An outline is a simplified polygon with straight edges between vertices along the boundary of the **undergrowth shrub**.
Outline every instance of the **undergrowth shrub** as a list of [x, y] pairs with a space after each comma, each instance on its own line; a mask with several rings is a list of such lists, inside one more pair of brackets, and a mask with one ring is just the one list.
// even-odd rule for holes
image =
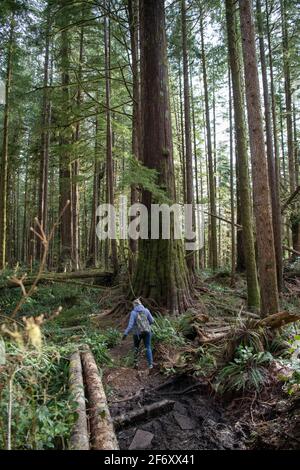
[[269, 379], [269, 373], [267, 367], [273, 359], [273, 356], [268, 352], [255, 352], [254, 348], [250, 346], [244, 346], [240, 345], [237, 349], [234, 360], [221, 369], [216, 378], [216, 390], [222, 393], [227, 392], [250, 392], [254, 390], [259, 392], [264, 385], [266, 385]]
[[39, 351], [32, 349], [21, 349], [16, 344], [8, 342], [6, 346], [6, 362], [1, 371], [0, 382], [0, 448], [5, 449], [9, 448], [16, 449], [34, 449], [39, 450], [57, 448], [68, 448], [68, 442], [70, 435], [71, 429], [75, 421], [75, 405], [68, 393], [68, 358], [75, 347], [71, 345], [67, 347], [50, 345], [44, 347]]
[[162, 315], [158, 315], [155, 317], [155, 321], [152, 326], [153, 336], [154, 343], [158, 342], [171, 344], [175, 346], [181, 346], [185, 344], [185, 340], [182, 334], [179, 330], [178, 326], [178, 322], [175, 318], [174, 320]]

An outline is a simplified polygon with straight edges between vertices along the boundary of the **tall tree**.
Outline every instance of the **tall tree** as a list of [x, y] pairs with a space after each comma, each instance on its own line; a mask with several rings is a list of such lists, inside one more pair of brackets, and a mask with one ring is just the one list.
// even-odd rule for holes
[[10, 108], [10, 97], [12, 74], [14, 32], [15, 28], [15, 14], [11, 13], [10, 19], [9, 34], [7, 49], [6, 81], [5, 90], [5, 105], [4, 112], [3, 135], [3, 140], [1, 158], [1, 163], [0, 186], [1, 190], [0, 197], [0, 269], [5, 268], [7, 241], [7, 196], [8, 176], [9, 148], [8, 150], [9, 136], [9, 122], [11, 109]]
[[250, 188], [250, 181], [248, 167], [247, 132], [244, 108], [243, 89], [241, 71], [242, 64], [241, 57], [241, 48], [240, 37], [237, 26], [237, 17], [234, 0], [226, 0], [226, 11], [228, 42], [229, 56], [232, 78], [233, 97], [235, 128], [236, 148], [236, 154], [238, 169], [238, 173], [239, 197], [240, 197], [243, 246], [246, 269], [247, 285], [248, 303], [249, 307], [258, 309], [260, 305], [260, 298], [256, 267], [252, 212]]
[[[39, 220], [45, 232], [47, 231], [48, 196], [48, 179], [50, 134], [49, 130], [50, 120], [50, 102], [48, 84], [49, 86], [50, 45], [50, 4], [48, 3], [46, 7], [46, 17], [45, 40], [44, 66], [43, 85], [42, 109], [41, 118], [41, 139], [40, 162], [39, 185]], [[37, 243], [37, 256], [40, 260], [43, 250], [42, 241], [38, 238]]]
[[[293, 126], [292, 90], [290, 63], [289, 33], [288, 30], [287, 7], [287, 0], [280, 0], [281, 10], [282, 36], [283, 62], [284, 81], [285, 99], [285, 103], [287, 138], [288, 163], [290, 191], [291, 195], [295, 191], [296, 187], [296, 171], [294, 147]], [[297, 203], [292, 211], [291, 216], [292, 238], [294, 250], [300, 252], [300, 227], [299, 206]]]
[[261, 311], [262, 315], [272, 314], [278, 312], [279, 308], [274, 241], [270, 193], [267, 164], [265, 149], [258, 71], [255, 42], [255, 31], [253, 13], [253, 9], [251, 0], [239, 0], [244, 66], [248, 121], [252, 167], [254, 212], [256, 224], [256, 235], [258, 254], [258, 259], [259, 277], [261, 297]]
[[[187, 34], [187, 24], [186, 11], [187, 9], [185, 0], [181, 0], [181, 12], [182, 34], [182, 44], [183, 66], [184, 92], [184, 119], [185, 141], [185, 151], [186, 173], [186, 203], [192, 206], [192, 222], [193, 228], [195, 231], [194, 194], [192, 152], [191, 120], [190, 105], [190, 96], [189, 73], [188, 53]], [[190, 271], [193, 272], [195, 267], [195, 263], [193, 251], [187, 253], [187, 264]]]
[[[105, 103], [106, 113], [106, 166], [107, 188], [107, 203], [113, 205], [114, 203], [114, 181], [113, 164], [112, 141], [111, 109], [111, 96], [110, 77], [109, 73], [110, 67], [110, 19], [105, 15], [104, 20], [104, 39], [105, 61], [105, 93], [106, 99]], [[118, 265], [117, 242], [115, 237], [110, 240], [111, 255], [113, 268], [116, 273], [118, 270]], [[115, 225], [112, 229], [116, 230]], [[104, 7], [106, 9], [106, 1]], [[109, 242], [108, 238], [106, 242]]]
[[202, 68], [204, 93], [205, 109], [206, 127], [207, 149], [208, 168], [209, 188], [210, 213], [210, 253], [211, 267], [215, 270], [218, 266], [217, 237], [217, 230], [216, 217], [217, 213], [216, 208], [215, 182], [212, 143], [210, 122], [209, 99], [207, 75], [206, 55], [205, 51], [203, 17], [203, 12], [200, 10], [200, 25], [201, 47]]
[[[70, 122], [72, 113], [71, 109], [70, 86], [70, 37], [68, 29], [68, 25], [70, 20], [69, 8], [66, 8], [61, 22], [60, 54], [61, 90], [60, 113], [60, 128], [59, 145], [60, 143], [59, 155], [60, 159], [59, 164], [59, 211], [64, 213], [61, 218], [60, 229], [60, 249], [59, 270], [72, 269], [72, 245], [73, 235], [72, 230], [71, 193], [71, 152], [73, 136], [72, 129]], [[61, 7], [64, 8], [64, 2], [61, 2]]]
[[274, 153], [272, 126], [271, 110], [269, 94], [268, 76], [264, 40], [264, 20], [261, 5], [261, 0], [256, 0], [257, 16], [257, 22], [259, 37], [259, 43], [261, 67], [262, 77], [265, 118], [266, 142], [268, 168], [268, 172], [271, 195], [273, 231], [274, 236], [277, 276], [278, 289], [281, 290], [283, 282], [282, 265], [282, 248], [281, 225], [281, 213], [279, 191], [279, 186], [278, 175], [276, 171], [276, 165]]
[[[165, 187], [167, 196], [171, 201], [175, 201], [175, 188], [171, 120], [169, 95], [167, 57], [166, 50], [165, 13], [163, 0], [140, 0], [141, 61], [141, 73], [142, 93], [141, 100], [143, 135], [142, 151], [143, 155], [143, 162], [145, 166], [158, 172], [158, 184]], [[133, 287], [135, 295], [140, 295], [151, 300], [175, 313], [184, 311], [190, 303], [189, 278], [181, 240], [175, 240], [172, 226], [170, 239], [150, 239], [140, 240], [138, 258]], [[149, 228], [151, 225], [151, 204], [156, 202], [155, 195], [146, 189], [142, 191], [142, 201], [148, 209], [149, 219]]]

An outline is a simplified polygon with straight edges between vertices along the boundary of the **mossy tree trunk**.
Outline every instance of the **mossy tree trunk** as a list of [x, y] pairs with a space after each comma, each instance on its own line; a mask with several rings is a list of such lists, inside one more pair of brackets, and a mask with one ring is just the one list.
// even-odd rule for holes
[[[141, 0], [140, 5], [141, 52], [141, 73], [142, 93], [141, 98], [142, 120], [142, 131], [143, 139], [142, 144], [143, 162], [146, 167], [154, 169], [158, 172], [158, 184], [165, 188], [167, 197], [173, 202], [175, 198], [175, 187], [170, 108], [168, 82], [168, 71], [166, 49], [164, 0]], [[175, 241], [171, 229], [171, 238], [154, 240], [149, 239], [140, 241], [138, 258], [133, 285], [133, 289], [136, 296], [141, 296], [159, 306], [168, 309], [172, 313], [176, 314], [184, 311], [191, 302], [189, 278], [181, 239]], [[149, 216], [149, 228], [151, 224], [151, 203], [157, 203], [153, 194], [146, 190], [142, 191], [142, 203], [147, 207]]]

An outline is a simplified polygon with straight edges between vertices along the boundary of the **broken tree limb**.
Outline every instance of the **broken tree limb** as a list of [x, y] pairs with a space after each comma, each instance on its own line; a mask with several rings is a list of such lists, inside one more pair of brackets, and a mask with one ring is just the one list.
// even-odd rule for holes
[[300, 194], [300, 186], [298, 186], [295, 190], [289, 197], [283, 205], [282, 205], [281, 209], [281, 213], [283, 213], [285, 210], [291, 203], [298, 194], [299, 192]]
[[227, 223], [236, 227], [240, 230], [242, 230], [242, 225], [236, 223], [232, 223], [232, 221], [228, 219], [224, 218], [220, 216], [207, 211], [202, 211], [206, 214], [212, 217], [217, 218], [217, 219]]
[[257, 325], [263, 327], [268, 327], [272, 329], [276, 329], [281, 327], [287, 324], [292, 323], [299, 321], [300, 321], [300, 315], [298, 315], [288, 312], [279, 312], [274, 314], [270, 315], [263, 319], [258, 322]]
[[293, 249], [285, 245], [283, 245], [283, 249], [287, 250], [287, 251], [292, 253], [298, 256], [300, 256], [300, 252]]
[[69, 369], [69, 387], [72, 397], [76, 403], [77, 420], [72, 430], [70, 441], [70, 446], [72, 450], [89, 450], [89, 440], [87, 424], [86, 406], [85, 399], [84, 390], [81, 361], [79, 352], [77, 351], [71, 355]]
[[162, 414], [167, 413], [173, 409], [175, 402], [171, 400], [164, 400], [147, 405], [137, 410], [134, 410], [127, 413], [123, 413], [115, 417], [114, 418], [114, 424], [116, 429], [118, 429], [150, 419]]
[[90, 427], [91, 429], [91, 445], [93, 450], [119, 450], [118, 442], [116, 437], [112, 420], [108, 406], [106, 396], [98, 369], [91, 351], [81, 352], [84, 380], [85, 382], [89, 406], [88, 407]]

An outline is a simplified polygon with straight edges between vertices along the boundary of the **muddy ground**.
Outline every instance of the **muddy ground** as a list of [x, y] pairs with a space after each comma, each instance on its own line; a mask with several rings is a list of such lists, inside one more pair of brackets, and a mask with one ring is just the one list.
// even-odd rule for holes
[[144, 417], [141, 422], [134, 420], [117, 431], [120, 449], [186, 450], [201, 450], [268, 449], [300, 449], [300, 398], [289, 399], [282, 391], [282, 385], [278, 385], [258, 396], [234, 397], [219, 397], [213, 393], [208, 384], [188, 375], [170, 376], [163, 375], [157, 366], [149, 372], [144, 358], [141, 357], [138, 371], [131, 366], [127, 367], [118, 364], [131, 348], [131, 342], [129, 338], [111, 351], [116, 367], [107, 369], [104, 374], [110, 410], [113, 418], [141, 409], [146, 406], [166, 399], [172, 401], [171, 408], [150, 416]]

